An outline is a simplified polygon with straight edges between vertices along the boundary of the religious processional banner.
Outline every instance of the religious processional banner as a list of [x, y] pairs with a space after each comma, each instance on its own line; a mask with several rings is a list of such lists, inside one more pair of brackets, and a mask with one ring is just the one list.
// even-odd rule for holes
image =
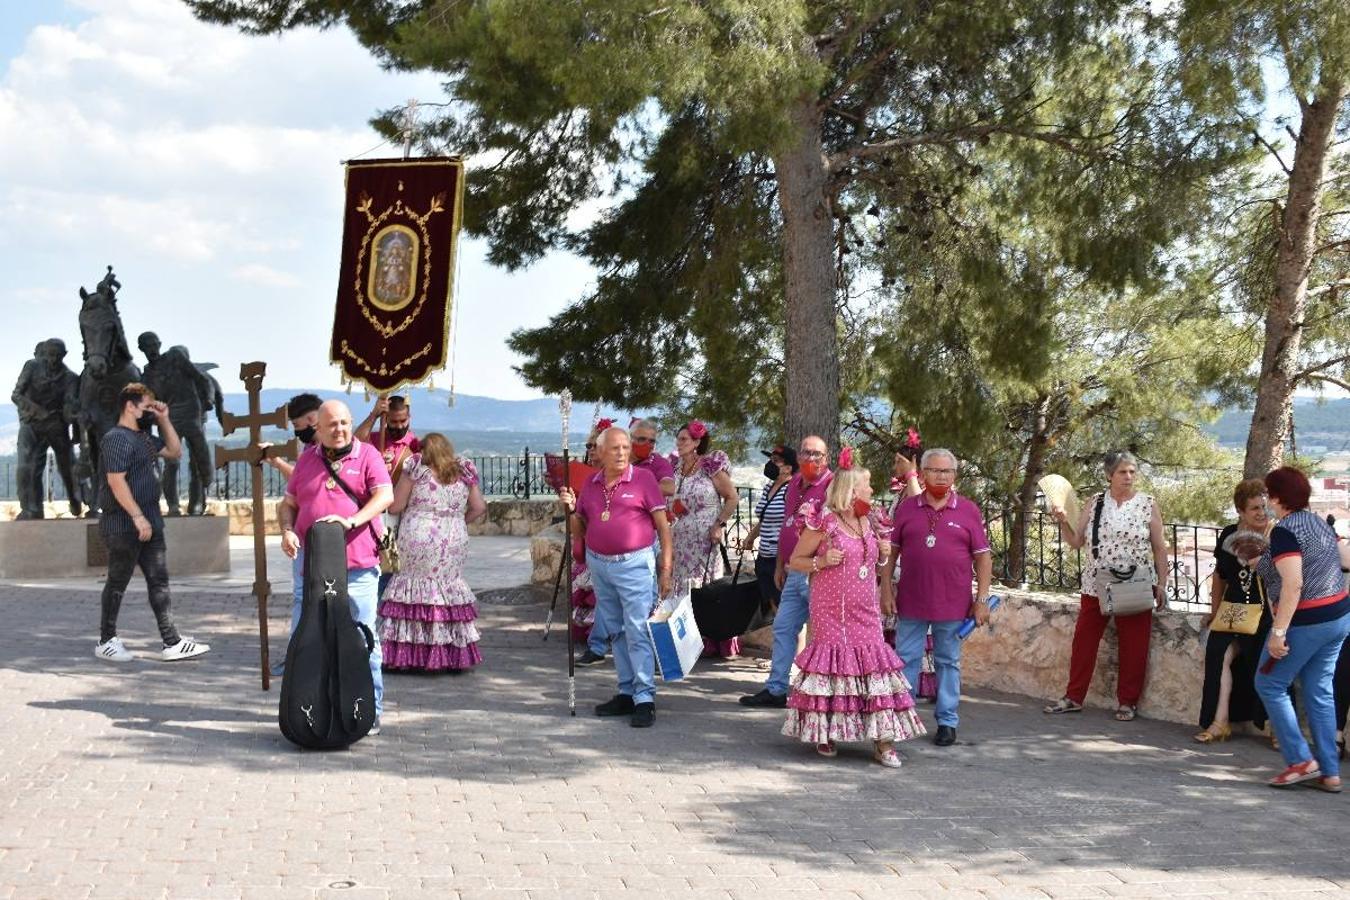
[[329, 357], [350, 381], [363, 383], [382, 395], [421, 381], [445, 365], [449, 346], [453, 282], [464, 195], [464, 167], [458, 157], [348, 161], [341, 268]]

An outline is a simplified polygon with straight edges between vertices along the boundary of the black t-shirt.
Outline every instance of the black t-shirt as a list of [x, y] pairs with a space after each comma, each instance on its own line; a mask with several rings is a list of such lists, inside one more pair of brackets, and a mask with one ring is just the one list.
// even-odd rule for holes
[[131, 517], [116, 500], [107, 481], [107, 473], [124, 473], [131, 493], [153, 529], [158, 532], [164, 528], [159, 506], [161, 487], [157, 463], [165, 442], [157, 436], [118, 425], [109, 430], [100, 441], [100, 463], [99, 482], [102, 513], [99, 529], [103, 535], [134, 533], [135, 527]]
[[1216, 560], [1216, 575], [1224, 580], [1225, 587], [1223, 599], [1235, 603], [1255, 603], [1262, 602], [1265, 595], [1265, 588], [1255, 570], [1244, 566], [1234, 555], [1223, 549], [1223, 545], [1226, 539], [1238, 530], [1237, 524], [1230, 524], [1220, 533], [1214, 552]]

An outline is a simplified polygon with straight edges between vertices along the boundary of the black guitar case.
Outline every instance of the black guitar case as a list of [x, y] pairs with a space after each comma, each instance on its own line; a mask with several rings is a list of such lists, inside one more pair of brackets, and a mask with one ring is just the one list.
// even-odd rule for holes
[[284, 737], [305, 749], [333, 749], [346, 747], [365, 736], [375, 721], [375, 696], [369, 660], [375, 641], [367, 626], [352, 619], [347, 592], [347, 564], [345, 530], [336, 523], [315, 523], [306, 536], [302, 609], [300, 620], [287, 648], [279, 707], [279, 725]]

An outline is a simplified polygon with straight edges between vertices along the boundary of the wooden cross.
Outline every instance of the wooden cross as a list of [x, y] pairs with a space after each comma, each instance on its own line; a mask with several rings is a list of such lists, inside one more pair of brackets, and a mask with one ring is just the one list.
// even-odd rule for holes
[[294, 438], [281, 445], [261, 446], [261, 429], [267, 426], [286, 428], [289, 422], [285, 405], [266, 415], [260, 409], [262, 383], [266, 369], [264, 361], [241, 364], [240, 377], [245, 385], [249, 400], [249, 414], [244, 416], [222, 413], [221, 420], [223, 434], [228, 435], [240, 428], [248, 428], [250, 442], [246, 446], [231, 449], [217, 444], [215, 448], [215, 467], [223, 468], [233, 461], [246, 461], [252, 466], [252, 510], [255, 569], [253, 589], [258, 605], [262, 690], [270, 691], [270, 676], [267, 609], [271, 588], [267, 576], [264, 483], [262, 465], [267, 458], [296, 459], [298, 441]]

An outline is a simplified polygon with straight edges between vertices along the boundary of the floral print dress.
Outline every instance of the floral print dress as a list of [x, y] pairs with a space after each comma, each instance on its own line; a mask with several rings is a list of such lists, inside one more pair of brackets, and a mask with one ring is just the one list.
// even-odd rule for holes
[[[724, 575], [723, 560], [708, 535], [716, 522], [722, 502], [712, 479], [718, 472], [730, 472], [728, 456], [720, 450], [698, 457], [693, 473], [685, 476], [678, 455], [672, 454], [670, 460], [675, 470], [676, 490], [668, 505], [674, 519], [672, 527], [673, 552], [672, 585], [675, 592], [680, 595], [687, 589], [695, 589]], [[723, 642], [705, 641], [705, 651], [727, 657], [739, 655], [739, 638], [732, 638]]]
[[465, 515], [471, 486], [478, 483], [478, 475], [471, 461], [460, 459], [461, 479], [447, 485], [441, 484], [417, 454], [406, 465], [404, 476], [413, 479], [413, 489], [398, 530], [401, 570], [391, 577], [379, 607], [378, 629], [383, 648], [383, 663], [386, 668], [432, 671], [466, 670], [481, 662], [478, 640], [476, 599], [462, 576], [468, 542]]

